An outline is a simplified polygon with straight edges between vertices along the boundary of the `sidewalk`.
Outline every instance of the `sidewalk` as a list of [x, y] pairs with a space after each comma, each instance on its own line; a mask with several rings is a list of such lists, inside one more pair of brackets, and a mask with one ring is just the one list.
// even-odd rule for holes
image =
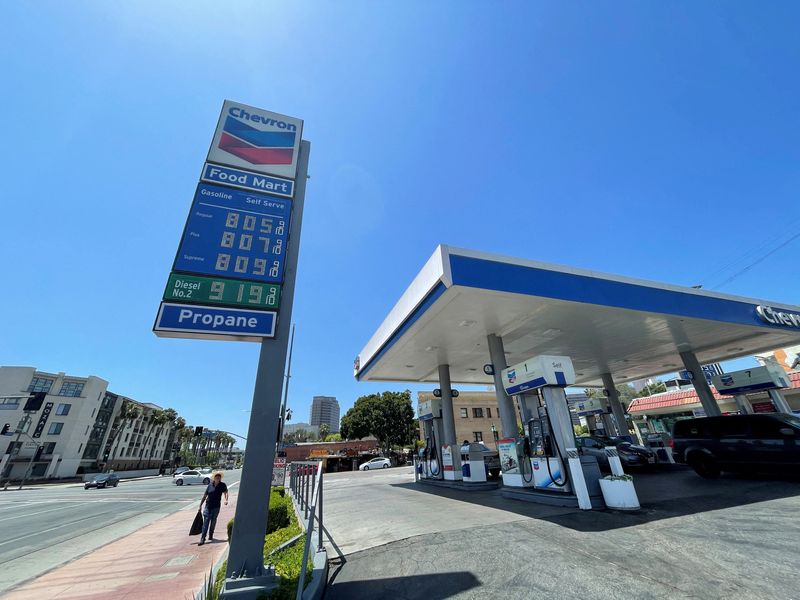
[[104, 599], [157, 600], [194, 598], [194, 594], [201, 589], [205, 577], [227, 549], [227, 522], [234, 516], [237, 496], [235, 487], [231, 492], [228, 506], [223, 505], [218, 519], [215, 535], [220, 541], [198, 546], [199, 536], [189, 536], [188, 532], [199, 503], [194, 503], [190, 506], [157, 521], [132, 534], [104, 546], [72, 562], [57, 568], [5, 594], [3, 600], [78, 599], [100, 600]]

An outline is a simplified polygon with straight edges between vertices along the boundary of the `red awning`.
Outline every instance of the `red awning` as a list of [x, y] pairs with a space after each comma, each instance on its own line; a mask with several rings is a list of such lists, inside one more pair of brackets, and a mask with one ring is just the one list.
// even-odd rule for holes
[[[628, 413], [644, 413], [652, 411], [655, 409], [673, 407], [695, 404], [701, 402], [696, 392], [692, 389], [659, 394], [641, 398], [637, 398], [632, 401], [627, 410]], [[789, 374], [789, 378], [791, 383], [791, 389], [800, 389], [800, 372], [794, 372]], [[716, 400], [726, 399], [730, 396], [722, 396], [712, 387], [712, 391]]]

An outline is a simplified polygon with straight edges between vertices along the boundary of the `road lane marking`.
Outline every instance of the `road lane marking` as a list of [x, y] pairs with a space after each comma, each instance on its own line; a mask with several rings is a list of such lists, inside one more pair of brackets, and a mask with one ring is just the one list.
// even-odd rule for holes
[[55, 511], [60, 510], [64, 510], [68, 508], [80, 508], [83, 503], [76, 503], [75, 506], [68, 507], [62, 506], [46, 510], [30, 513], [26, 513], [10, 517], [0, 518], [0, 521], [5, 521], [24, 517], [28, 517]]

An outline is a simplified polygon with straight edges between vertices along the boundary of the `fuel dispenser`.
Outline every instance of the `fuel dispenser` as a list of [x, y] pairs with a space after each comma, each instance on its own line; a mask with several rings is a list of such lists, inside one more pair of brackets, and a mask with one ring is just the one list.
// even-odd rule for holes
[[474, 442], [462, 445], [460, 449], [462, 469], [462, 481], [470, 483], [478, 483], [487, 482], [488, 478], [488, 467], [485, 462], [484, 457], [484, 450], [481, 444]]
[[[536, 407], [526, 406], [523, 414], [532, 413], [527, 423], [527, 440], [501, 440], [504, 444], [498, 443], [502, 468], [504, 456], [500, 446], [505, 446], [508, 461], [517, 461], [516, 477], [507, 477], [504, 468], [503, 479], [504, 485], [523, 487], [533, 486], [537, 489], [576, 495], [580, 508], [591, 509], [590, 498], [577, 452], [571, 418], [564, 389], [575, 382], [575, 372], [570, 358], [563, 356], [540, 355], [503, 370], [501, 376], [504, 389], [510, 397], [537, 391], [541, 398]], [[526, 465], [531, 468], [526, 472]]]
[[528, 420], [528, 434], [532, 451], [531, 463], [533, 474], [533, 483], [535, 488], [569, 493], [571, 490], [564, 465], [566, 461], [566, 452], [560, 449], [551, 431], [551, 427], [546, 408], [539, 406], [539, 416]]
[[441, 455], [441, 446], [443, 438], [441, 399], [436, 398], [425, 400], [420, 400], [418, 406], [418, 414], [423, 426], [424, 447], [419, 450], [420, 466], [419, 477], [430, 479], [443, 479], [443, 467]]

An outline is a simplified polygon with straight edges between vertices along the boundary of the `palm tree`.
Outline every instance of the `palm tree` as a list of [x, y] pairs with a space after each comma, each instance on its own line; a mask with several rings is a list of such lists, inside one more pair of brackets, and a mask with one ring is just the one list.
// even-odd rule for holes
[[156, 442], [160, 435], [163, 426], [171, 421], [170, 416], [165, 410], [158, 409], [153, 411], [150, 417], [150, 424], [148, 432], [150, 437], [149, 446], [149, 451], [145, 453], [148, 463], [149, 468], [155, 449]]
[[140, 414], [138, 407], [130, 400], [124, 399], [119, 413], [117, 417], [117, 426], [115, 434], [115, 447], [109, 458], [115, 458], [122, 436], [124, 430], [127, 426], [138, 418]]

